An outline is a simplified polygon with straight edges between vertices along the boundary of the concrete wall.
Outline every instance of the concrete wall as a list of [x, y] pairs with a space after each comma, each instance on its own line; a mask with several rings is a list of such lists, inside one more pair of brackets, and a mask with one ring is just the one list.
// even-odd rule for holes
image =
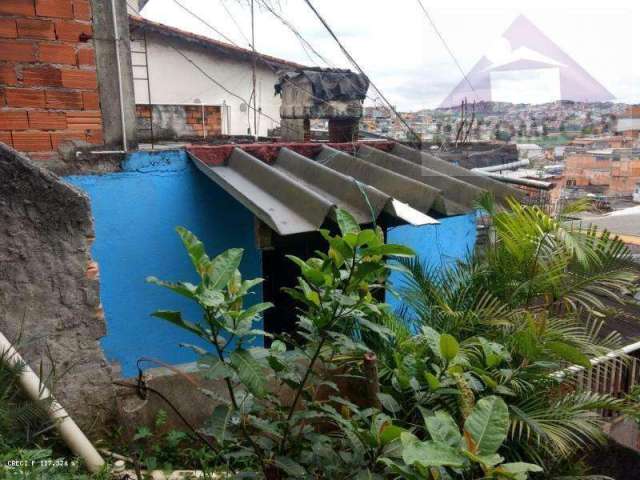
[[[209, 106], [218, 106], [227, 105], [226, 113], [229, 129], [226, 133], [233, 135], [245, 135], [249, 127], [253, 130], [253, 112], [249, 109], [240, 107], [250, 99], [252, 88], [252, 62], [229, 59], [203, 47], [175, 39], [168, 40], [157, 33], [147, 33], [147, 58], [141, 53], [132, 53], [132, 64], [137, 65], [144, 65], [148, 60], [149, 80], [134, 80], [135, 104], [172, 105], [199, 105], [196, 99]], [[268, 130], [276, 127], [280, 117], [280, 97], [274, 96], [274, 88], [277, 78], [273, 71], [258, 62], [257, 75], [257, 107], [265, 114], [273, 118], [275, 122], [263, 115], [258, 115], [258, 131], [261, 136], [267, 135]], [[178, 49], [218, 82], [243, 100], [227, 92], [208, 78], [171, 46]], [[145, 47], [143, 40], [132, 41], [132, 51], [144, 53]], [[146, 67], [134, 67], [134, 78], [146, 78]], [[149, 88], [152, 94], [149, 101]]]
[[[473, 252], [477, 237], [477, 231], [475, 219], [476, 215], [472, 212], [468, 214], [438, 219], [441, 223], [437, 225], [427, 225], [418, 227], [407, 225], [392, 228], [388, 231], [387, 238], [388, 243], [394, 243], [407, 245], [414, 250], [419, 258], [429, 266], [444, 268], [453, 266], [457, 260], [463, 259]], [[396, 288], [401, 287], [403, 280], [402, 275], [397, 272], [393, 272], [390, 279]], [[395, 306], [399, 306], [399, 301], [388, 292], [386, 301]]]
[[[96, 43], [96, 61], [100, 87], [100, 98], [102, 107], [104, 128], [104, 142], [112, 148], [123, 149], [123, 134], [126, 134], [127, 144], [128, 149], [135, 147], [136, 143], [135, 135], [136, 131], [135, 108], [129, 36], [129, 27], [127, 9], [127, 0], [115, 0], [117, 29], [119, 40], [118, 45], [119, 49], [120, 71], [118, 71], [116, 45], [113, 21], [112, 2], [105, 0], [91, 0], [93, 11], [93, 25], [95, 38], [99, 39]], [[120, 104], [120, 92], [122, 88], [123, 104]], [[124, 117], [124, 133], [122, 118]]]
[[99, 345], [99, 339], [105, 335], [105, 324], [101, 309], [96, 267], [91, 260], [90, 249], [94, 233], [88, 198], [84, 194], [59, 180], [56, 176], [36, 166], [18, 153], [0, 145], [0, 262], [0, 329], [12, 342], [18, 339], [17, 348], [37, 372], [42, 360], [46, 379], [55, 370], [54, 393], [76, 421], [87, 428], [108, 420], [115, 411], [115, 401], [110, 368]]
[[[93, 256], [100, 264], [103, 303], [107, 322], [107, 335], [101, 343], [109, 360], [120, 364], [125, 377], [136, 375], [136, 360], [141, 356], [153, 357], [170, 364], [186, 363], [195, 360], [192, 352], [178, 346], [180, 342], [198, 344], [198, 338], [150, 315], [156, 309], [181, 310], [190, 321], [199, 321], [199, 309], [187, 300], [159, 287], [147, 284], [145, 278], [151, 275], [170, 281], [196, 281], [193, 268], [174, 229], [179, 225], [185, 226], [201, 238], [212, 255], [234, 246], [246, 249], [241, 271], [248, 278], [261, 277], [261, 254], [255, 247], [253, 215], [193, 167], [183, 150], [152, 153], [139, 151], [129, 156], [120, 173], [66, 177], [67, 181], [83, 189], [90, 197], [96, 228], [96, 238], [93, 248]], [[258, 288], [251, 301], [260, 301], [261, 294]]]

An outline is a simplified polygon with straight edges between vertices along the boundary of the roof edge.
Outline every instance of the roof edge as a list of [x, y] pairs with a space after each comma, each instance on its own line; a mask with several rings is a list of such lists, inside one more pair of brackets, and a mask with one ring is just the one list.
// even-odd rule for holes
[[[130, 29], [141, 29], [151, 31], [169, 37], [179, 38], [179, 39], [217, 50], [221, 53], [240, 57], [244, 60], [253, 61], [253, 51], [208, 37], [190, 32], [158, 22], [153, 21], [136, 15], [128, 14]], [[256, 52], [257, 56], [264, 61], [276, 67], [282, 67], [300, 69], [310, 68], [309, 67], [298, 63]]]

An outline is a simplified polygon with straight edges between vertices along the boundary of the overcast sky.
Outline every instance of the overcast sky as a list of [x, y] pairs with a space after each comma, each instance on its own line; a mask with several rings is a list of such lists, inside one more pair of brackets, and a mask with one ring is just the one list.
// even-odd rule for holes
[[[561, 0], [483, 0], [480, 8], [478, 0], [422, 0], [434, 22], [465, 72], [469, 71], [481, 57], [494, 49], [502, 34], [519, 14], [523, 14], [621, 101], [640, 104], [640, 3], [636, 0]], [[400, 110], [413, 110], [437, 107], [462, 78], [461, 73], [415, 0], [314, 0], [314, 4], [367, 74]], [[250, 32], [249, 0], [177, 0], [240, 46], [248, 47]], [[256, 8], [256, 44], [258, 51], [305, 64], [326, 65], [312, 54], [310, 58], [294, 35], [264, 8]], [[301, 33], [333, 66], [350, 67], [333, 40], [302, 0], [271, 0], [279, 9], [279, 13], [295, 26]], [[141, 14], [149, 19], [222, 40], [220, 36], [177, 5], [175, 0], [150, 0]]]

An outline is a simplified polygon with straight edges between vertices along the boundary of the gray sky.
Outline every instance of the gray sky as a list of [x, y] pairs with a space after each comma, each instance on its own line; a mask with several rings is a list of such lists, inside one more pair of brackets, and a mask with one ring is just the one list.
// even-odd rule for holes
[[[606, 2], [587, 0], [484, 0], [480, 9], [477, 0], [422, 0], [425, 6], [465, 72], [469, 71], [481, 57], [494, 49], [503, 32], [519, 14], [523, 14], [621, 101], [640, 104], [640, 2], [632, 0], [610, 0]], [[416, 0], [314, 0], [314, 4], [356, 60], [390, 100], [402, 110], [436, 107], [461, 80], [462, 75], [419, 7]], [[311, 54], [312, 62], [295, 36], [266, 10], [258, 8], [256, 19], [256, 44], [258, 51], [305, 64], [327, 66]], [[241, 46], [248, 47], [248, 43], [223, 7], [223, 2], [246, 36], [250, 39], [250, 18], [247, 0], [178, 0], [187, 7]], [[302, 0], [270, 0], [280, 6], [280, 13], [334, 66], [349, 67], [348, 63], [326, 31]], [[222, 38], [177, 5], [174, 0], [151, 0], [142, 13], [147, 18], [218, 39]]]

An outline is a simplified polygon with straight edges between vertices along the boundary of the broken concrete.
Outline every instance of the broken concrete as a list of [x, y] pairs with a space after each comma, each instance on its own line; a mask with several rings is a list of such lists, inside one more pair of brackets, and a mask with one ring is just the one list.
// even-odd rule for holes
[[0, 143], [0, 277], [0, 330], [10, 339], [35, 371], [44, 373], [43, 377], [52, 381], [54, 394], [75, 420], [86, 430], [106, 425], [117, 411], [111, 370], [98, 341], [107, 333], [100, 300], [97, 264], [91, 260], [90, 249], [93, 238], [93, 222], [88, 198], [53, 174], [37, 166], [24, 156]]

